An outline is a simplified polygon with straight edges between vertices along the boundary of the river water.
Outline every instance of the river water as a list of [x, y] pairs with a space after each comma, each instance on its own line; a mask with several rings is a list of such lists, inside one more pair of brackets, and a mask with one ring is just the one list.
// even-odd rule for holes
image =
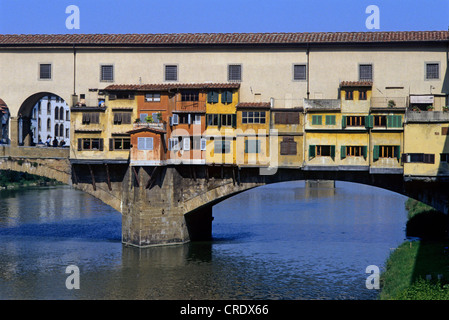
[[[380, 189], [357, 184], [337, 182], [335, 189], [308, 189], [303, 182], [290, 182], [256, 188], [228, 199], [213, 208], [213, 241], [190, 243], [185, 245], [140, 249], [121, 245], [121, 215], [93, 197], [65, 186], [0, 191], [0, 299], [166, 299], [170, 300], [187, 299], [217, 300], [226, 299], [273, 299], [294, 300], [311, 299], [334, 300], [346, 299], [367, 300], [376, 299], [379, 290], [366, 288], [366, 267], [376, 265], [382, 270], [391, 251], [405, 240], [406, 212], [404, 206], [406, 197]], [[79, 289], [67, 289], [66, 280], [74, 274], [65, 271], [70, 264], [79, 268]]]

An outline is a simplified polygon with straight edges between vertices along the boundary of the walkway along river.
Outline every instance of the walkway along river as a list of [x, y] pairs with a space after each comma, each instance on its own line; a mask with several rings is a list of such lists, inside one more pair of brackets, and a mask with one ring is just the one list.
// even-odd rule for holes
[[[405, 197], [380, 189], [362, 185], [336, 182], [336, 189], [306, 189], [304, 182], [288, 182], [257, 188], [228, 199], [214, 207], [213, 241], [191, 243], [184, 245], [143, 249], [124, 246], [121, 242], [121, 215], [91, 196], [65, 186], [0, 191], [0, 299], [254, 299], [376, 299], [379, 291], [367, 289], [365, 283], [368, 276], [365, 272], [367, 266], [375, 265], [382, 269], [392, 249], [405, 240], [406, 211], [404, 207]], [[66, 287], [67, 274], [66, 269], [70, 264], [79, 267], [80, 288], [71, 290]]]

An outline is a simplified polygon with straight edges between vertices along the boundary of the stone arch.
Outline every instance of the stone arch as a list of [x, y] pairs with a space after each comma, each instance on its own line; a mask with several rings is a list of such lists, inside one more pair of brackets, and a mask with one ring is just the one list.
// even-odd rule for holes
[[0, 144], [8, 144], [10, 143], [9, 134], [9, 127], [10, 113], [9, 109], [7, 105], [2, 98], [1, 100], [0, 98]]
[[[47, 113], [49, 103], [51, 109], [52, 107], [49, 101], [46, 105], [39, 105], [38, 107], [40, 111], [37, 114], [38, 119], [33, 119], [33, 110], [38, 102], [42, 100], [45, 97], [57, 97], [57, 100], [60, 100], [68, 102], [69, 100], [65, 99], [59, 95], [52, 92], [45, 91], [45, 92], [34, 93], [24, 100], [18, 111], [17, 118], [17, 133], [12, 132], [11, 134], [17, 137], [17, 145], [32, 146], [38, 142], [36, 137], [33, 137], [34, 132], [32, 132], [32, 122], [36, 121], [35, 125], [37, 128], [40, 119], [39, 115], [44, 112]], [[48, 127], [46, 119], [45, 122], [41, 122], [41, 130]], [[41, 134], [37, 129], [37, 136], [40, 136], [46, 139], [48, 134]], [[51, 122], [54, 122], [54, 115], [47, 114], [47, 116], [52, 119]], [[54, 123], [50, 123], [50, 131], [52, 131], [54, 127]]]

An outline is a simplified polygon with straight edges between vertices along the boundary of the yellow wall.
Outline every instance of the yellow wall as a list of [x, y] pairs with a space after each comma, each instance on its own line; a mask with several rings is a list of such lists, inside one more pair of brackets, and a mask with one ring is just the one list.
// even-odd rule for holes
[[410, 123], [405, 126], [404, 131], [405, 138], [404, 141], [404, 153], [416, 153], [435, 154], [435, 164], [419, 163], [404, 163], [404, 175], [409, 176], [426, 176], [449, 175], [449, 164], [444, 162], [440, 162], [440, 153], [449, 153], [449, 135], [442, 135], [442, 127], [449, 127], [449, 123]]

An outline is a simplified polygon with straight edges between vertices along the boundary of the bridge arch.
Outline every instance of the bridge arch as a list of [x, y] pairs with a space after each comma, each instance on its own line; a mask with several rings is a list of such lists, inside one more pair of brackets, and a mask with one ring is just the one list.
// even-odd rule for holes
[[[47, 91], [43, 91], [31, 95], [22, 102], [17, 114], [17, 137], [18, 145], [25, 146], [33, 146], [37, 144], [41, 141], [44, 143], [50, 135], [52, 142], [55, 138], [60, 144], [63, 140], [66, 146], [70, 144], [69, 130], [62, 132], [59, 131], [60, 123], [64, 124], [64, 128], [69, 129], [70, 109], [67, 102], [68, 100], [57, 94]], [[56, 124], [58, 124], [58, 132], [55, 132]], [[54, 114], [57, 110], [58, 114]]]

